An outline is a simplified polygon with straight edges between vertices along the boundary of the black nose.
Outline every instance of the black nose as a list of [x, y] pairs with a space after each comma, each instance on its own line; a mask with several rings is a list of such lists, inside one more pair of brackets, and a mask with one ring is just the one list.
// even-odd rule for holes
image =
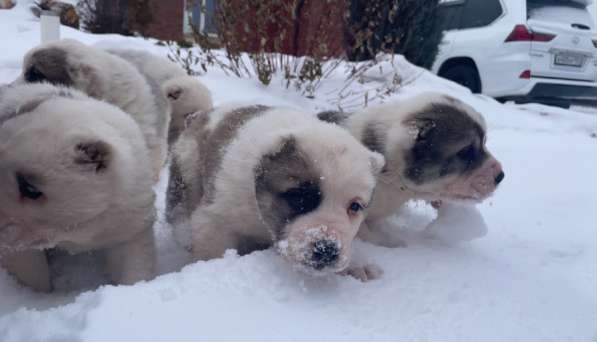
[[317, 270], [320, 270], [337, 262], [340, 252], [337, 242], [329, 240], [319, 240], [314, 243], [313, 248], [313, 252], [311, 258], [311, 266]]
[[505, 174], [503, 171], [501, 172], [496, 176], [495, 180], [495, 184], [497, 185], [501, 183], [505, 176]]

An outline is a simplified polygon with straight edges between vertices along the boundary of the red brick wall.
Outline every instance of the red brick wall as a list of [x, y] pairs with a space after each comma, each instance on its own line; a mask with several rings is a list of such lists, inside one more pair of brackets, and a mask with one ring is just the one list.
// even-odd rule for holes
[[153, 20], [148, 29], [148, 35], [155, 38], [163, 40], [171, 40], [178, 41], [182, 40], [184, 36], [183, 29], [184, 10], [185, 0], [152, 0], [153, 14]]
[[[272, 14], [267, 18], [261, 18], [258, 9], [249, 7], [250, 5], [244, 0], [227, 0], [231, 7], [227, 7], [224, 11], [229, 11], [230, 15], [224, 18], [228, 31], [224, 32], [224, 40], [228, 34], [234, 38], [228, 40], [231, 49], [248, 52], [258, 52], [263, 49], [267, 52], [280, 52], [291, 54], [295, 50], [293, 38], [294, 34], [294, 24], [291, 19], [293, 16], [292, 0], [288, 0], [268, 6], [264, 6], [260, 9]], [[284, 32], [286, 39], [280, 42], [277, 38]], [[265, 40], [262, 39], [264, 35], [268, 38]], [[274, 46], [278, 42], [281, 46]], [[238, 42], [238, 47], [233, 44]]]
[[[318, 55], [322, 56], [321, 44], [325, 44], [326, 50], [325, 56], [341, 56], [344, 52], [344, 16], [347, 2], [343, 0], [303, 0], [301, 8], [297, 11], [298, 19], [294, 21], [290, 20], [294, 14], [290, 6], [279, 6], [273, 9], [274, 17], [282, 17], [288, 20], [279, 20], [267, 21], [266, 33], [269, 37], [265, 50], [295, 55]], [[147, 31], [148, 35], [158, 39], [179, 41], [184, 38], [183, 25], [185, 0], [152, 0], [153, 12], [153, 20]], [[245, 31], [245, 25], [250, 28], [255, 26], [257, 22], [264, 20], [254, 15], [247, 15], [241, 23], [237, 23], [236, 31], [242, 35], [243, 41], [238, 49], [248, 52], [259, 52], [261, 37], [253, 30]], [[276, 46], [272, 43], [282, 30], [286, 33], [285, 40]], [[123, 0], [110, 0], [110, 2], [117, 4]], [[230, 0], [242, 3], [247, 0]], [[286, 0], [288, 4], [292, 4], [293, 0]]]
[[338, 57], [344, 53], [344, 31], [345, 27], [343, 17], [347, 9], [346, 7], [347, 1], [343, 0], [305, 0], [303, 7], [299, 14], [299, 26], [295, 54], [300, 56], [307, 55], [319, 57]]
[[[304, 0], [298, 9], [290, 8], [290, 6], [277, 6], [272, 9], [274, 21], [266, 20], [267, 25], [265, 29], [269, 39], [264, 47], [265, 51], [272, 52], [272, 51], [301, 56], [305, 55], [332, 56], [341, 56], [344, 52], [344, 23], [343, 16], [346, 10], [346, 0]], [[259, 20], [264, 22], [264, 18], [258, 18], [256, 14], [249, 14], [235, 27], [235, 31], [242, 39], [239, 50], [249, 52], [259, 52], [261, 37], [253, 30], [246, 31], [244, 27], [253, 28]], [[275, 47], [273, 43], [281, 33], [285, 32], [285, 39]], [[229, 0], [233, 3], [241, 3], [247, 0]], [[326, 46], [326, 53], [322, 53], [321, 44]], [[296, 13], [298, 17], [295, 21], [290, 20]], [[286, 0], [286, 4], [292, 4], [293, 0]], [[275, 20], [279, 17], [286, 19]]]

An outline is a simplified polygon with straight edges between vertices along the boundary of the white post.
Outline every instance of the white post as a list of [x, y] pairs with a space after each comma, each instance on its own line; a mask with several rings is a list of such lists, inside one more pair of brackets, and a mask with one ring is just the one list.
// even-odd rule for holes
[[42, 11], [40, 18], [41, 20], [41, 43], [44, 43], [61, 39], [60, 38], [60, 20], [59, 15], [52, 11]]

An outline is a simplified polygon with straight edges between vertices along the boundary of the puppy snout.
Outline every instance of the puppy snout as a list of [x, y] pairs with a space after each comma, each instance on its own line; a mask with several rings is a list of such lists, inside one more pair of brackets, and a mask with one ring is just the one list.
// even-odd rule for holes
[[505, 174], [503, 171], [501, 163], [494, 158], [492, 157], [489, 162], [489, 167], [494, 176], [493, 177], [494, 182], [495, 186], [499, 185], [503, 180], [505, 178]]
[[496, 186], [500, 184], [502, 182], [505, 177], [505, 173], [502, 171], [500, 171], [498, 175], [495, 178], [495, 182]]
[[337, 242], [332, 240], [325, 239], [319, 240], [314, 243], [311, 258], [311, 264], [314, 269], [320, 270], [326, 267], [334, 265], [338, 261], [340, 254], [340, 248]]

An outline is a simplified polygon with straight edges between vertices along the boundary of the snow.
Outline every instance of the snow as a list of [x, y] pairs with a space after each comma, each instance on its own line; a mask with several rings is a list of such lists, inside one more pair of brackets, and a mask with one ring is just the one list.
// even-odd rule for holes
[[[425, 234], [429, 237], [448, 243], [456, 243], [470, 241], [483, 237], [487, 234], [488, 230], [485, 222], [479, 210], [474, 206], [452, 203], [443, 203], [441, 207], [438, 209], [437, 218], [429, 224], [425, 230]], [[448, 230], [444, 227], [450, 227]]]
[[[271, 341], [339, 340], [348, 341], [597, 341], [597, 137], [597, 114], [591, 107], [571, 111], [539, 105], [502, 105], [489, 98], [472, 95], [465, 90], [397, 59], [395, 63], [384, 64], [383, 76], [396, 67], [408, 82], [394, 98], [405, 98], [429, 89], [446, 92], [468, 102], [485, 115], [489, 128], [488, 147], [502, 163], [507, 176], [495, 195], [477, 208], [448, 207], [430, 227], [436, 213], [424, 203], [410, 203], [395, 219], [401, 237], [407, 241], [409, 247], [393, 249], [377, 247], [365, 243], [355, 242], [355, 255], [384, 269], [381, 279], [366, 283], [342, 276], [312, 277], [296, 271], [272, 249], [239, 258], [232, 250], [220, 259], [183, 266], [188, 255], [172, 241], [169, 228], [163, 221], [165, 170], [157, 190], [160, 216], [156, 226], [159, 254], [159, 278], [132, 286], [103, 286], [94, 290], [94, 273], [86, 267], [71, 265], [88, 291], [73, 291], [67, 278], [54, 294], [36, 294], [20, 286], [0, 269], [0, 341]], [[311, 111], [335, 107], [326, 94], [343, 83], [339, 75], [324, 86], [313, 101], [276, 84], [267, 89], [251, 79], [236, 79], [215, 71], [200, 78], [212, 91], [216, 104], [230, 101], [292, 106]], [[22, 55], [39, 41], [38, 23], [30, 14], [23, 0], [11, 11], [0, 11], [0, 40], [6, 44], [0, 57], [0, 84], [18, 76]], [[101, 46], [128, 46], [165, 55], [166, 49], [149, 40], [111, 35], [90, 35], [63, 27], [62, 36]]]

